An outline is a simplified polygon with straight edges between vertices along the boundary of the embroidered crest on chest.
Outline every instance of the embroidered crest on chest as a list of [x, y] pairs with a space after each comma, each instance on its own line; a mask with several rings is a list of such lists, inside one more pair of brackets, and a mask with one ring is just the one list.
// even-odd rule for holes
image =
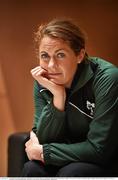
[[90, 111], [90, 115], [94, 116], [93, 115], [93, 114], [95, 107], [95, 103], [91, 103], [91, 102], [87, 100], [86, 102], [86, 106], [89, 111]]

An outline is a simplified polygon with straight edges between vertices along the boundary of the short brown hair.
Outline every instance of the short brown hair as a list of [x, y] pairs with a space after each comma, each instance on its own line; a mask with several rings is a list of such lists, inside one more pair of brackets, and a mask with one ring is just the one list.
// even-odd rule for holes
[[41, 40], [44, 36], [48, 36], [52, 38], [56, 38], [61, 39], [68, 43], [69, 45], [76, 54], [78, 54], [82, 48], [85, 48], [85, 36], [84, 32], [80, 29], [80, 27], [74, 24], [72, 20], [62, 19], [53, 19], [53, 20], [45, 24], [40, 25], [37, 32], [36, 33], [35, 40], [38, 44], [38, 48], [40, 45]]

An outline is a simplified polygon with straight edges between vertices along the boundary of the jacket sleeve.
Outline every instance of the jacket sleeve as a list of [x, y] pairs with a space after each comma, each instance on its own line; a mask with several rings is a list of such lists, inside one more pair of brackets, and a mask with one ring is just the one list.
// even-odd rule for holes
[[44, 89], [41, 87], [40, 86], [36, 80], [34, 83], [34, 110], [35, 108], [34, 117], [34, 122], [32, 130], [36, 133], [40, 143], [42, 144], [46, 143], [55, 142], [62, 142], [64, 137], [64, 132], [65, 124], [64, 126], [65, 120], [65, 112], [62, 112], [53, 106], [52, 99], [52, 95], [48, 90]]
[[118, 146], [118, 139], [117, 141], [118, 133], [118, 69], [117, 69], [111, 74], [113, 75], [106, 75], [102, 76], [99, 73], [93, 84], [93, 88], [95, 95], [96, 106], [95, 108], [94, 117], [90, 124], [90, 128], [88, 133], [87, 136], [86, 141], [80, 142], [81, 143], [69, 144], [64, 143], [62, 144], [56, 143], [44, 144], [43, 146], [45, 163], [47, 164], [60, 165], [64, 165], [70, 162], [75, 162], [79, 161], [86, 162], [101, 164], [105, 164], [109, 162], [113, 157]]

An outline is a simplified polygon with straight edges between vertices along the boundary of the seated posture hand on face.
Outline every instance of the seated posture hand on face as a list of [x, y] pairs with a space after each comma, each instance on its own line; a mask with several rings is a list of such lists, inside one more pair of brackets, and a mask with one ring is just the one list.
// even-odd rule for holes
[[34, 78], [35, 79], [44, 87], [48, 89], [53, 95], [53, 102], [54, 106], [58, 108], [59, 110], [63, 111], [65, 106], [66, 95], [64, 86], [60, 85], [59, 85], [55, 83], [51, 80], [50, 75], [47, 71], [48, 70], [46, 70], [40, 66], [39, 66], [35, 67], [35, 68], [31, 70], [31, 73]]

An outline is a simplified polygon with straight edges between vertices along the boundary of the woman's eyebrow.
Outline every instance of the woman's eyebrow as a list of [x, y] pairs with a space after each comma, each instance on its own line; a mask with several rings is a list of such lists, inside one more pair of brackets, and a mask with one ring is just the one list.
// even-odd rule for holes
[[44, 53], [49, 54], [45, 51], [41, 51], [40, 53]]
[[59, 51], [65, 51], [65, 49], [59, 49], [55, 51], [57, 53]]
[[[65, 49], [58, 49], [54, 52], [56, 53], [60, 51], [68, 51]], [[45, 51], [41, 51], [40, 54], [44, 53], [48, 54], [49, 53]]]

